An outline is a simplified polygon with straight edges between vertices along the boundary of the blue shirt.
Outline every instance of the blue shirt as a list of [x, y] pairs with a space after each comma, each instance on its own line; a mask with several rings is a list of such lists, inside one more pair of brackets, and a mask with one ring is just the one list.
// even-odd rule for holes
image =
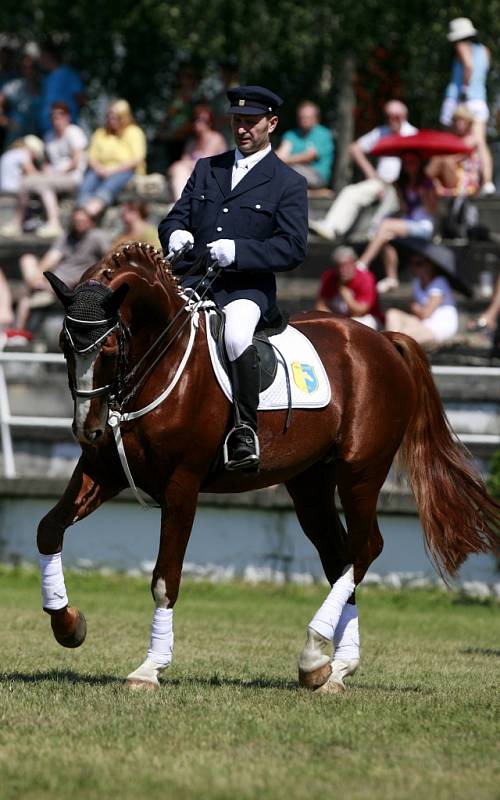
[[431, 296], [441, 295], [443, 299], [441, 305], [444, 306], [451, 306], [455, 307], [456, 304], [453, 292], [446, 278], [442, 275], [438, 275], [424, 288], [418, 278], [414, 279], [413, 284], [413, 295], [416, 302], [421, 306], [425, 306]]
[[[467, 100], [481, 100], [486, 101], [486, 80], [489, 67], [489, 59], [488, 52], [485, 46], [479, 43], [472, 43], [471, 45], [473, 66], [467, 94]], [[445, 97], [458, 100], [462, 89], [463, 81], [463, 66], [461, 61], [455, 57], [452, 66], [451, 78], [446, 90]]]
[[77, 95], [83, 92], [84, 87], [79, 75], [73, 68], [64, 65], [58, 67], [47, 74], [44, 79], [42, 87], [42, 96], [40, 116], [40, 126], [44, 136], [51, 128], [51, 107], [54, 102], [61, 101], [67, 104], [70, 110], [72, 123], [77, 123], [79, 115], [79, 105], [77, 101]]
[[316, 150], [317, 158], [307, 164], [314, 169], [327, 184], [330, 180], [333, 162], [334, 148], [334, 144], [330, 130], [322, 125], [318, 124], [309, 131], [305, 133], [299, 129], [295, 129], [285, 132], [283, 137], [283, 141], [289, 141], [292, 145], [291, 155], [297, 155], [307, 150], [312, 147]]

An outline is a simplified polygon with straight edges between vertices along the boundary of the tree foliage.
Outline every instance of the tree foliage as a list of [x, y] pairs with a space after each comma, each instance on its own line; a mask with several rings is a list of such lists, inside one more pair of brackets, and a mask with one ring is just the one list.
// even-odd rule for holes
[[[4, 32], [18, 36], [20, 41], [55, 36], [65, 42], [71, 61], [78, 67], [94, 93], [102, 86], [111, 94], [127, 96], [135, 108], [146, 112], [162, 104], [173, 90], [178, 64], [193, 61], [205, 72], [230, 55], [238, 59], [243, 81], [267, 83], [292, 101], [287, 108], [291, 116], [295, 102], [306, 96], [318, 100], [326, 112], [331, 111], [338, 87], [336, 79], [347, 53], [354, 53], [357, 67], [357, 85], [360, 108], [359, 127], [370, 127], [369, 108], [395, 92], [409, 103], [415, 123], [429, 125], [436, 122], [440, 100], [446, 84], [452, 52], [445, 35], [451, 17], [470, 16], [495, 58], [500, 32], [500, 0], [468, 0], [443, 4], [435, 0], [423, 0], [410, 6], [405, 0], [364, 0], [362, 4], [346, 0], [318, 0], [314, 4], [296, 0], [253, 0], [252, 5], [238, 0], [113, 0], [91, 4], [84, 0], [2, 0]], [[491, 80], [494, 87], [498, 77], [492, 69]]]

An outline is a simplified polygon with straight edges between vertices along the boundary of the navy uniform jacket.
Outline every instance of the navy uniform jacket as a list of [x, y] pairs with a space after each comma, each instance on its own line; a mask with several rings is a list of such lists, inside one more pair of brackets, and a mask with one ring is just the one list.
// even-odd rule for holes
[[201, 256], [207, 252], [207, 243], [222, 238], [235, 239], [236, 261], [231, 267], [223, 269], [211, 287], [217, 303], [222, 306], [235, 299], [246, 298], [258, 303], [264, 318], [272, 317], [276, 304], [276, 283], [274, 273], [293, 269], [303, 261], [306, 255], [308, 224], [307, 192], [305, 179], [286, 165], [271, 151], [231, 190], [231, 179], [235, 156], [234, 149], [221, 155], [199, 160], [180, 198], [159, 225], [160, 241], [166, 253], [170, 236], [176, 229], [186, 229], [194, 235], [194, 247], [175, 268], [176, 273], [181, 275]]

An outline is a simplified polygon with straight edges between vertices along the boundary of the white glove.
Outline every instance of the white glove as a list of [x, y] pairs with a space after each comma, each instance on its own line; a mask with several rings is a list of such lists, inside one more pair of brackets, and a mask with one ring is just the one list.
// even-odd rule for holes
[[207, 244], [212, 260], [217, 262], [220, 267], [227, 267], [234, 263], [236, 254], [235, 251], [235, 241], [230, 239], [219, 239]]
[[194, 238], [192, 234], [188, 231], [183, 229], [178, 229], [173, 232], [169, 238], [168, 251], [174, 253], [174, 254], [181, 250], [184, 246], [188, 242], [192, 247], [194, 243]]

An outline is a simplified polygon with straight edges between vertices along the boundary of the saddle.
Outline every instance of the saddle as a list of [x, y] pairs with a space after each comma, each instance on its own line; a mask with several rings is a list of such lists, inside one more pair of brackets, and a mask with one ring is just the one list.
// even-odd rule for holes
[[[288, 315], [284, 314], [277, 308], [276, 313], [271, 320], [261, 320], [258, 325], [252, 342], [256, 346], [259, 358], [260, 380], [260, 392], [265, 391], [274, 381], [277, 371], [277, 360], [275, 350], [268, 338], [283, 332], [288, 325]], [[219, 308], [214, 308], [215, 313], [210, 316], [210, 334], [218, 346], [222, 365], [225, 371], [229, 376], [229, 359], [226, 351], [224, 337], [225, 319], [224, 312]]]

